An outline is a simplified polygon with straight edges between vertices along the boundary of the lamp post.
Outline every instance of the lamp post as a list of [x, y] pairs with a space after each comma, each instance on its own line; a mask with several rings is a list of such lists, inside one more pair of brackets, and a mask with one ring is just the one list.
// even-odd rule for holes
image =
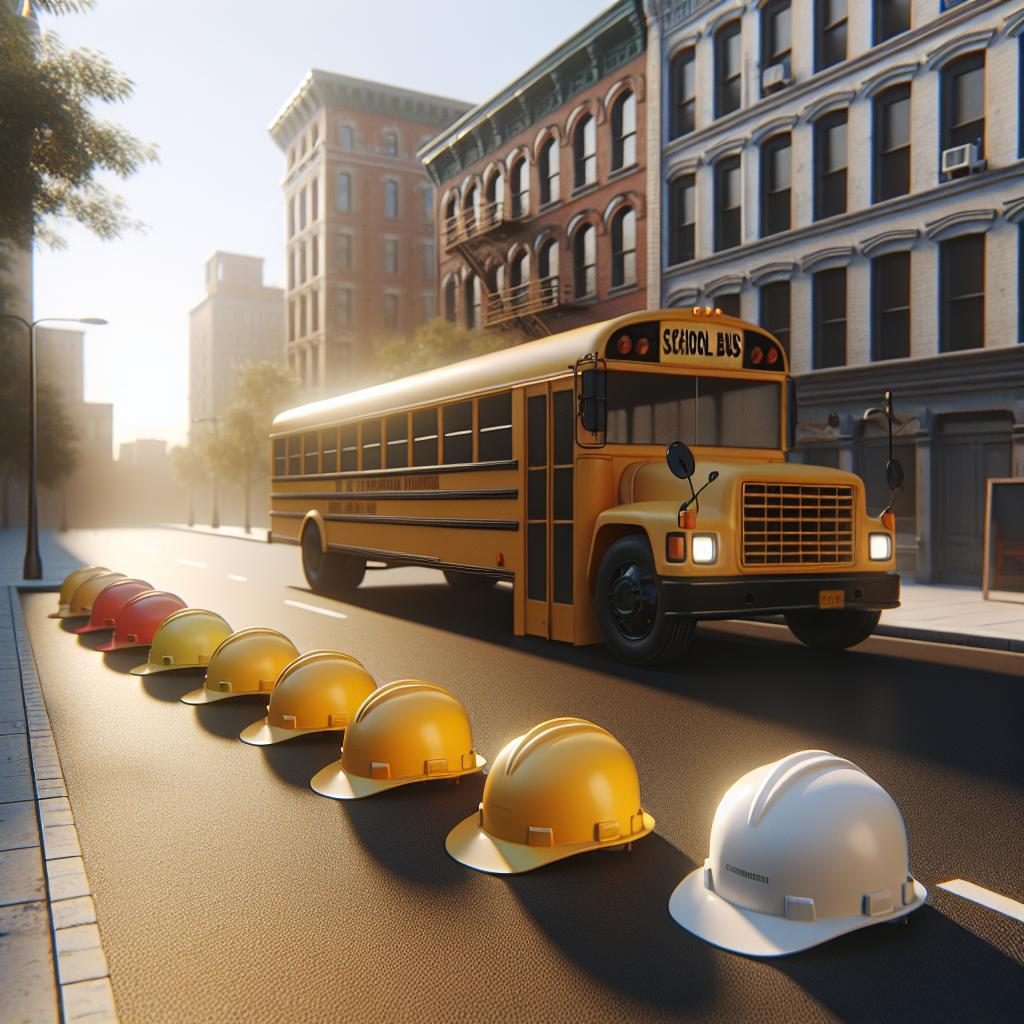
[[[217, 475], [214, 471], [212, 475], [212, 497], [211, 528], [215, 529], [219, 529], [220, 525], [218, 502], [218, 482]], [[193, 423], [213, 423], [214, 438], [218, 438], [218, 433], [219, 417], [215, 416], [196, 418], [191, 421]]]
[[27, 329], [29, 347], [28, 381], [29, 397], [29, 432], [28, 445], [29, 449], [26, 545], [22, 577], [27, 580], [37, 580], [42, 578], [42, 566], [38, 543], [37, 484], [37, 391], [36, 326], [42, 323], [63, 322], [100, 326], [109, 323], [105, 319], [93, 317], [75, 318], [55, 317], [41, 318], [30, 321], [16, 314], [0, 313], [0, 318], [15, 320]]

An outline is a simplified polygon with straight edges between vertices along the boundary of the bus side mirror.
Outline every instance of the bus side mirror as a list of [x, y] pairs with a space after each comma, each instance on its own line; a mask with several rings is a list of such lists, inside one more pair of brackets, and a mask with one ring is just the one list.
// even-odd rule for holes
[[[690, 479], [695, 471], [696, 465], [695, 457], [691, 449], [684, 442], [676, 441], [670, 444], [666, 450], [666, 459], [669, 469], [679, 479]], [[714, 473], [716, 479], [718, 474]]]
[[899, 460], [895, 459], [890, 459], [886, 465], [886, 478], [890, 491], [894, 492], [899, 490], [903, 485], [905, 478], [904, 470]]

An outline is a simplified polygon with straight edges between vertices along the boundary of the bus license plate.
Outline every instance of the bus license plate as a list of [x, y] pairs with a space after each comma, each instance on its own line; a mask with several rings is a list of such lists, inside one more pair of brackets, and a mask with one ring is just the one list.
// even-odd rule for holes
[[845, 606], [845, 590], [819, 590], [819, 609], [843, 609]]

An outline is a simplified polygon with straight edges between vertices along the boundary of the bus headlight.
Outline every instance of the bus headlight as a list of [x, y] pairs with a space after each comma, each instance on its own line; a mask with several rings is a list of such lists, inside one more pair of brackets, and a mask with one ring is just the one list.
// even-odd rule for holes
[[892, 553], [892, 537], [887, 533], [871, 533], [869, 536], [869, 556], [871, 560], [881, 561], [890, 560]]
[[697, 564], [710, 564], [715, 562], [717, 558], [717, 540], [715, 534], [694, 534], [691, 541], [691, 553], [692, 561]]

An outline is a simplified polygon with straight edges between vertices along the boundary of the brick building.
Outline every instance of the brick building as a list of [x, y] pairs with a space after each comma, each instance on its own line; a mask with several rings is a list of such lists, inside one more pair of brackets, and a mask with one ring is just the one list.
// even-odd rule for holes
[[639, 2], [620, 0], [497, 94], [472, 110], [418, 152], [438, 190], [437, 217], [439, 310], [450, 320], [472, 328], [510, 326], [531, 338], [643, 308], [647, 302], [645, 179], [646, 151], [645, 20]]
[[287, 353], [289, 364], [303, 383], [307, 397], [350, 390], [365, 382], [372, 369], [373, 346], [382, 341], [411, 334], [418, 325], [435, 316], [434, 196], [432, 186], [415, 154], [419, 147], [469, 108], [464, 102], [314, 69], [310, 71], [268, 129], [285, 156]]

